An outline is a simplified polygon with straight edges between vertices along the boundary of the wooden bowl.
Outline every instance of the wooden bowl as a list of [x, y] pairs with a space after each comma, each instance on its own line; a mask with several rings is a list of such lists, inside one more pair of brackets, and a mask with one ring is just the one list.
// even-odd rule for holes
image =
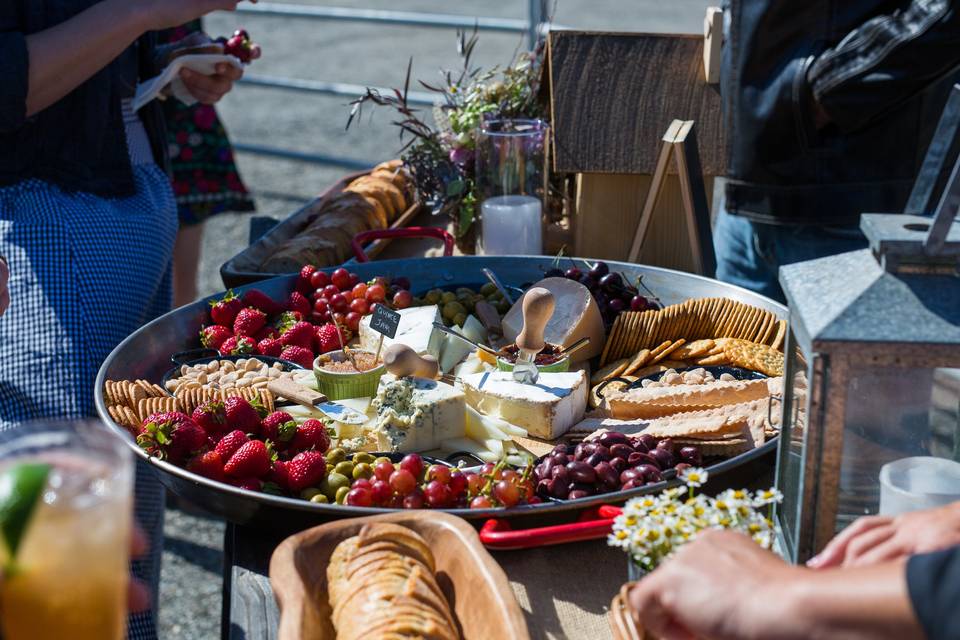
[[281, 609], [278, 640], [334, 640], [336, 635], [330, 619], [331, 611], [328, 599], [326, 569], [333, 550], [342, 540], [357, 534], [363, 525], [372, 522], [388, 522], [406, 526], [420, 534], [430, 546], [436, 560], [438, 581], [460, 627], [463, 640], [488, 640], [493, 639], [529, 640], [526, 623], [503, 571], [483, 547], [475, 530], [460, 518], [440, 512], [424, 511], [401, 511], [377, 516], [340, 520], [309, 529], [284, 540], [273, 553], [269, 571], [271, 583]]

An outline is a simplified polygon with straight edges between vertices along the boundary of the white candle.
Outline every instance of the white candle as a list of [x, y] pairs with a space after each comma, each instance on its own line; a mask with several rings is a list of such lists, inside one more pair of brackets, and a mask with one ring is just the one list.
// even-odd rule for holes
[[488, 255], [540, 255], [542, 251], [541, 201], [537, 198], [525, 195], [506, 195], [489, 198], [483, 201], [481, 209], [482, 233], [482, 253]]

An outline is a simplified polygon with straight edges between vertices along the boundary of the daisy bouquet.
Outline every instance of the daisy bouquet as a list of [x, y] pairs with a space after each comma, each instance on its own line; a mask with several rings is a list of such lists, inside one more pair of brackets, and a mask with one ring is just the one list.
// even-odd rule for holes
[[649, 572], [704, 530], [711, 529], [733, 529], [749, 535], [763, 548], [771, 549], [774, 530], [772, 518], [773, 507], [782, 500], [782, 494], [775, 488], [755, 492], [729, 489], [714, 497], [695, 493], [708, 480], [708, 472], [702, 468], [688, 467], [679, 475], [686, 486], [666, 489], [658, 496], [643, 496], [628, 501], [622, 512], [614, 521], [608, 544], [625, 550], [642, 570]]

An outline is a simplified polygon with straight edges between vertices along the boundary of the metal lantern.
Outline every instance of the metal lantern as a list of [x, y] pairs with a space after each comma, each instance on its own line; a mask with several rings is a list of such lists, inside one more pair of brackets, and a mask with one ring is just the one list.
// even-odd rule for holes
[[[960, 401], [960, 225], [953, 222], [960, 203], [960, 162], [956, 163], [933, 215], [865, 214], [860, 223], [871, 248], [784, 267], [779, 274], [790, 308], [784, 390], [781, 412], [782, 435], [778, 453], [777, 484], [785, 497], [777, 512], [781, 550], [791, 561], [802, 562], [818, 552], [835, 534], [858, 517], [879, 511], [880, 469], [887, 462], [911, 456], [958, 457], [958, 405]], [[919, 192], [929, 202], [947, 149], [956, 139], [951, 135], [932, 145], [910, 201], [915, 204]], [[960, 122], [960, 89], [955, 88], [940, 128]]]

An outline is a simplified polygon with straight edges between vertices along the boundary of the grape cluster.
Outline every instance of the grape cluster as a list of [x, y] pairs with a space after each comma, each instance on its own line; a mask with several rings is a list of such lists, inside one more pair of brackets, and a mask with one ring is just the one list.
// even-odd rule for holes
[[[608, 263], [597, 261], [584, 272], [574, 264], [564, 271], [557, 266], [544, 272], [546, 277], [563, 277], [580, 282], [590, 290], [599, 307], [607, 329], [611, 327], [618, 314], [623, 311], [642, 311], [663, 308], [658, 300], [651, 295], [647, 296], [641, 294], [639, 288], [628, 281], [619, 273], [610, 271]], [[637, 285], [642, 286], [642, 282], [638, 279]]]

